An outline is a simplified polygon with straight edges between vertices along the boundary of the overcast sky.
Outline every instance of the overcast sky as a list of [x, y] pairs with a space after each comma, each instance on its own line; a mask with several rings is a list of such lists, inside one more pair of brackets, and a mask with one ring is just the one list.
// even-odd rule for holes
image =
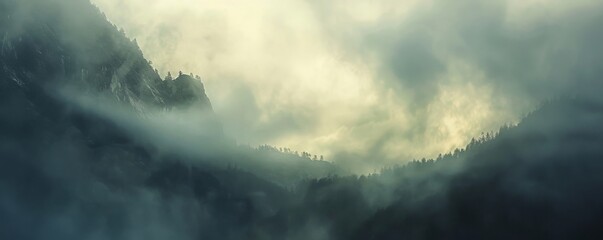
[[181, 71], [201, 75], [215, 110], [221, 117], [227, 133], [242, 143], [256, 145], [264, 143], [324, 155], [330, 160], [347, 161], [361, 167], [372, 167], [403, 162], [411, 158], [432, 157], [465, 145], [470, 139], [485, 131], [491, 131], [506, 123], [514, 123], [545, 99], [582, 92], [603, 76], [603, 48], [599, 45], [603, 36], [603, 0], [516, 0], [494, 1], [472, 0], [439, 1], [419, 0], [304, 0], [93, 0], [113, 23], [124, 28], [129, 37], [136, 38], [146, 56], [161, 73]]

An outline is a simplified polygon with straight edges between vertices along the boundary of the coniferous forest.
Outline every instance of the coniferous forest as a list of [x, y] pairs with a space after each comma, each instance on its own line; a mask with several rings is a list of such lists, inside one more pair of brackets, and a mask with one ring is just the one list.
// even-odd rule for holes
[[109, 21], [103, 12], [87, 0], [0, 0], [0, 239], [376, 239], [600, 239], [603, 235], [603, 102], [600, 82], [590, 81], [589, 91], [561, 96], [543, 102], [516, 123], [476, 136], [465, 146], [432, 158], [420, 158], [382, 167], [371, 173], [354, 172], [321, 154], [268, 145], [252, 146], [241, 144], [224, 133], [224, 125], [215, 113], [203, 83], [203, 73], [168, 73], [163, 77], [145, 56], [138, 43]]

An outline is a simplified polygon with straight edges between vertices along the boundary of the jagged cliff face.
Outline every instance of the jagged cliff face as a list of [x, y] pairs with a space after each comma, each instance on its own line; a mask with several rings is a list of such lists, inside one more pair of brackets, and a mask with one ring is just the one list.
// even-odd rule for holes
[[[171, 152], [157, 150], [157, 146], [132, 133], [127, 127], [137, 124], [144, 124], [142, 120], [165, 113], [198, 111], [207, 113], [212, 118], [211, 106], [200, 80], [184, 75], [169, 81], [162, 80], [142, 54], [135, 42], [129, 40], [105, 19], [103, 15], [86, 0], [0, 0], [0, 239], [241, 239], [245, 224], [274, 210], [261, 205], [277, 206], [286, 195], [285, 191], [273, 184], [249, 174], [202, 164], [190, 164], [193, 160]], [[109, 111], [128, 117], [131, 125], [120, 125], [116, 119], [83, 105], [78, 97], [80, 95]], [[260, 192], [265, 196], [261, 203], [254, 203], [254, 192]], [[219, 141], [221, 135], [212, 134], [208, 141]], [[214, 120], [192, 124], [219, 124]], [[219, 127], [209, 126], [219, 134]], [[231, 233], [230, 237], [224, 238], [222, 233]], [[148, 126], [137, 131], [151, 130]], [[240, 182], [250, 187], [242, 188]], [[194, 159], [203, 162], [201, 157]]]
[[59, 0], [31, 0], [24, 4], [14, 0], [2, 0], [2, 39], [0, 52], [1, 74], [6, 81], [23, 89], [27, 89], [39, 87], [46, 88], [69, 86], [80, 92], [103, 94], [129, 106], [139, 112], [145, 112], [147, 108], [167, 109], [194, 104], [198, 107], [210, 109], [211, 105], [200, 80], [183, 75], [172, 82], [163, 81], [145, 58], [135, 42], [130, 40], [114, 26], [107, 21], [102, 13], [90, 5], [88, 1], [75, 0], [71, 1]]
[[[123, 183], [143, 181], [142, 173], [149, 171], [144, 164], [156, 159], [151, 152], [152, 147], [148, 142], [142, 143], [114, 119], [82, 105], [79, 96], [88, 97], [98, 106], [103, 106], [110, 111], [120, 111], [122, 115], [133, 118], [184, 108], [208, 113], [210, 121], [197, 123], [219, 125], [211, 112], [211, 106], [199, 79], [182, 77], [176, 80], [163, 81], [145, 58], [137, 45], [106, 20], [102, 13], [85, 0], [0, 0], [0, 133], [0, 156], [3, 165], [18, 162], [30, 162], [35, 165], [44, 164], [65, 164], [55, 159], [76, 159], [83, 164], [94, 163], [91, 168], [101, 171], [100, 175], [121, 176]], [[122, 166], [125, 172], [119, 173], [103, 170], [104, 166]], [[211, 137], [217, 137], [221, 129], [211, 126], [217, 129]], [[75, 151], [76, 155], [64, 154], [60, 151]]]
[[210, 101], [205, 92], [205, 89], [200, 79], [189, 75], [183, 74], [172, 80], [167, 79], [159, 84], [159, 89], [163, 96], [162, 101], [168, 106], [184, 108], [192, 106], [197, 106], [201, 109], [208, 110], [212, 109]]
[[[159, 148], [164, 152], [184, 154], [200, 162], [211, 162], [215, 165], [225, 166], [231, 163], [263, 176], [271, 176], [271, 180], [290, 183], [295, 179], [311, 176], [322, 176], [333, 172], [335, 168], [325, 162], [313, 161], [290, 154], [266, 154], [237, 146], [223, 135], [221, 125], [214, 114], [202, 83], [199, 78], [181, 73], [173, 79], [162, 80], [143, 55], [135, 42], [130, 40], [104, 17], [102, 13], [86, 0], [0, 0], [0, 127], [2, 147], [12, 145], [5, 156], [36, 146], [46, 146], [57, 139], [68, 138], [67, 142], [77, 142], [85, 145], [77, 148], [103, 148], [97, 156], [108, 156], [116, 161], [133, 158], [125, 156], [136, 152], [135, 156], [150, 162], [157, 155], [154, 149]], [[39, 156], [28, 156], [28, 159], [45, 159]], [[90, 161], [85, 156], [81, 161]]]
[[[603, 215], [603, 174], [603, 127], [603, 104], [599, 101], [562, 101], [547, 105], [530, 115], [517, 126], [500, 132], [497, 136], [470, 144], [467, 149], [432, 160], [416, 161], [409, 165], [366, 177], [334, 177], [305, 181], [288, 191], [270, 181], [285, 182], [331, 175], [340, 171], [328, 162], [312, 161], [267, 147], [263, 150], [246, 149], [220, 143], [212, 145], [219, 137], [210, 138], [206, 141], [187, 141], [181, 131], [194, 132], [189, 126], [166, 127], [144, 121], [152, 112], [187, 113], [191, 110], [212, 111], [201, 81], [189, 75], [179, 75], [176, 79], [162, 80], [145, 59], [135, 43], [129, 40], [85, 0], [0, 0], [0, 239], [333, 239], [453, 239], [556, 239], [600, 239], [602, 234], [598, 224]], [[174, 145], [189, 145], [189, 155], [173, 150], [168, 151], [142, 140], [149, 136], [165, 139], [162, 143]], [[85, 108], [73, 95], [96, 96], [94, 104], [104, 106], [105, 113]], [[125, 110], [128, 117], [135, 116], [125, 127], [109, 114]], [[150, 135], [145, 132], [163, 128], [159, 133], [177, 132], [171, 135]], [[137, 128], [138, 137], [126, 127]], [[229, 168], [219, 167], [232, 162]]]

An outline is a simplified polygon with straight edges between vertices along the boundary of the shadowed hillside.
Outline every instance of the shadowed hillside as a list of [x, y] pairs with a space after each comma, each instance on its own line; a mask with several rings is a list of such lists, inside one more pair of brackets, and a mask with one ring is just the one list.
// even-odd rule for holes
[[266, 145], [255, 148], [240, 146], [223, 134], [219, 120], [215, 115], [200, 78], [189, 73], [161, 78], [133, 41], [106, 20], [103, 14], [86, 0], [0, 0], [0, 239], [510, 239], [600, 239], [599, 223], [603, 217], [603, 147], [603, 103], [594, 93], [547, 102], [523, 119], [517, 126], [503, 127], [496, 133], [488, 133], [473, 140], [465, 148], [430, 159], [416, 160], [366, 176], [350, 175], [335, 164], [306, 152], [299, 153]]
[[293, 233], [303, 236], [309, 232], [318, 232], [319, 239], [564, 239], [572, 238], [597, 239], [602, 235], [597, 224], [603, 215], [603, 195], [598, 191], [603, 185], [603, 179], [600, 174], [603, 170], [603, 133], [601, 126], [603, 119], [603, 104], [583, 99], [562, 99], [545, 104], [538, 110], [530, 114], [514, 127], [504, 127], [496, 134], [487, 134], [469, 144], [467, 148], [435, 159], [413, 161], [403, 166], [385, 169], [380, 174], [358, 177], [335, 177], [308, 181], [301, 185], [298, 202], [266, 225], [275, 240]]

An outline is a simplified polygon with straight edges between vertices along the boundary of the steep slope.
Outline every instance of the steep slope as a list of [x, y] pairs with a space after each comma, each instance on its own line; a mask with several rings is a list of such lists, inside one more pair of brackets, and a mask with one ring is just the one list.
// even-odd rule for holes
[[[135, 133], [155, 131], [163, 122], [154, 125], [145, 120], [157, 113], [186, 113], [192, 109], [211, 113], [211, 105], [199, 80], [183, 73], [173, 80], [162, 80], [152, 68], [134, 42], [130, 41], [85, 0], [0, 0], [0, 158], [0, 239], [401, 239], [569, 239], [598, 239], [603, 236], [598, 225], [603, 216], [603, 174], [603, 104], [596, 98], [563, 99], [546, 104], [528, 116], [516, 127], [502, 129], [496, 137], [489, 136], [471, 143], [467, 148], [434, 160], [415, 161], [404, 166], [385, 170], [379, 175], [314, 178], [338, 171], [332, 164], [280, 152], [268, 147], [262, 150], [220, 144], [220, 139], [211, 137], [191, 144], [188, 149], [201, 149], [202, 155], [169, 151], [144, 138], [149, 135]], [[189, 139], [178, 132], [164, 140], [175, 145], [185, 145]], [[289, 191], [271, 181], [277, 180], [289, 186], [304, 177], [308, 178]], [[120, 124], [121, 111], [127, 114], [130, 125]], [[90, 104], [120, 116], [114, 117], [85, 104]], [[176, 129], [167, 127], [159, 135]], [[138, 127], [136, 132], [123, 126]]]
[[[251, 223], [273, 211], [289, 198], [286, 191], [272, 183], [240, 170], [225, 170], [172, 153], [158, 150], [156, 146], [135, 137], [113, 118], [82, 104], [78, 97], [91, 97], [87, 100], [106, 109], [124, 112], [134, 122], [145, 119], [149, 113], [189, 110], [211, 113], [211, 105], [199, 80], [184, 75], [172, 81], [163, 81], [144, 58], [136, 45], [105, 20], [101, 13], [86, 0], [0, 0], [0, 195], [0, 239], [242, 239]], [[209, 126], [219, 131], [219, 127]]]
[[190, 75], [183, 74], [172, 80], [167, 80], [162, 82], [159, 88], [164, 95], [163, 101], [170, 106], [189, 106], [195, 104], [201, 105], [200, 108], [206, 108], [211, 111], [211, 105], [209, 99], [205, 93], [205, 89], [199, 78], [195, 78]]
[[[163, 81], [142, 54], [135, 41], [131, 41], [106, 20], [102, 14], [87, 1], [38, 0], [18, 1], [4, 0], [2, 9], [3, 23], [1, 57], [2, 75], [23, 88], [45, 87], [54, 88], [68, 86], [84, 93], [102, 93], [130, 106], [141, 113], [148, 107], [169, 108], [184, 102], [199, 102], [203, 107], [212, 108], [201, 83], [191, 78], [172, 84]], [[195, 93], [181, 92], [189, 89], [195, 89]], [[182, 98], [177, 102], [173, 101], [174, 98]]]
[[273, 215], [290, 202], [292, 195], [281, 186], [290, 186], [302, 177], [325, 176], [334, 171], [334, 165], [323, 161], [314, 161], [295, 155], [240, 147], [225, 138], [215, 117], [201, 80], [181, 73], [176, 79], [162, 80], [142, 54], [135, 41], [131, 41], [86, 0], [0, 0], [0, 239], [247, 239], [255, 224]]
[[[237, 148], [233, 141], [224, 139], [221, 125], [214, 114], [201, 80], [182, 73], [174, 79], [162, 80], [143, 55], [135, 41], [130, 40], [104, 17], [102, 13], [86, 0], [2, 0], [2, 36], [2, 45], [0, 51], [0, 96], [3, 101], [2, 121], [7, 121], [0, 127], [14, 134], [6, 139], [17, 139], [28, 136], [25, 132], [38, 134], [59, 125], [68, 128], [75, 126], [90, 136], [85, 137], [97, 145], [119, 141], [134, 134], [138, 143], [165, 150], [166, 143], [176, 145], [171, 151], [180, 153], [196, 160], [210, 161], [223, 167], [233, 164], [263, 176], [273, 176], [271, 180], [289, 184], [306, 176], [323, 176], [335, 171], [334, 167], [324, 162], [316, 162], [283, 154], [277, 157], [285, 161], [266, 159], [267, 155]], [[43, 119], [49, 125], [44, 128], [37, 122]], [[259, 166], [269, 162], [275, 166]], [[292, 169], [288, 165], [294, 165], [302, 168]]]

